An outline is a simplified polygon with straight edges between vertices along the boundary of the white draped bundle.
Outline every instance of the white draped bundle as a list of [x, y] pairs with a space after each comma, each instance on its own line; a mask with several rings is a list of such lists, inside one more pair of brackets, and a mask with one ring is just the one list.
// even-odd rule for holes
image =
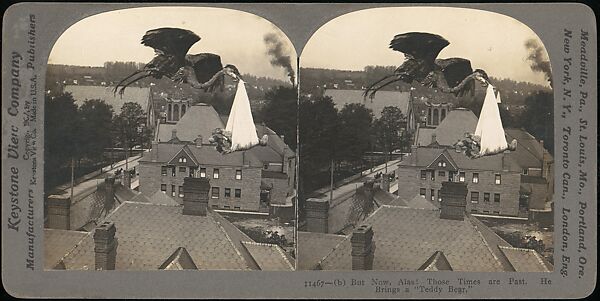
[[249, 99], [246, 90], [244, 81], [240, 79], [238, 83], [236, 92], [225, 130], [231, 132], [231, 151], [234, 151], [243, 149], [247, 149], [256, 145], [259, 144], [259, 141], [252, 115]]
[[494, 88], [490, 83], [487, 88], [486, 95], [474, 134], [480, 137], [480, 156], [505, 150], [508, 146], [506, 141], [505, 134], [500, 116], [498, 105], [500, 102], [500, 94], [497, 98], [494, 92]]

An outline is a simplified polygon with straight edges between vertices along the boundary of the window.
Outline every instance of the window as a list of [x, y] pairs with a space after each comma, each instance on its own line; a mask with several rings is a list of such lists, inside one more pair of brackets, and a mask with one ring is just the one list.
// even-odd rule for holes
[[473, 173], [473, 177], [472, 182], [474, 183], [478, 183], [479, 179], [479, 174], [477, 173]]
[[167, 185], [165, 184], [161, 184], [161, 192], [166, 194], [167, 189]]
[[218, 209], [218, 205], [212, 205], [211, 207], [215, 209]]
[[495, 202], [499, 203], [500, 201], [500, 194], [498, 193], [494, 193], [494, 202]]
[[166, 166], [162, 166], [161, 169], [161, 176], [167, 176], [168, 170], [167, 172], [167, 168]]
[[186, 163], [187, 162], [187, 158], [184, 157], [180, 157], [178, 161], [180, 163]]
[[528, 175], [528, 168], [524, 168], [522, 171], [523, 176], [524, 175]]
[[426, 196], [426, 189], [424, 188], [420, 188], [420, 192], [419, 194], [424, 197]]
[[264, 164], [263, 167], [263, 169], [267, 170], [269, 168], [269, 164]]
[[172, 167], [171, 168], [171, 173], [172, 177], [175, 177], [176, 175], [176, 171], [175, 173], [176, 170], [174, 166]]
[[440, 193], [440, 190], [437, 191], [438, 198], [438, 202], [441, 202], [442, 200]]
[[229, 188], [225, 188], [224, 191], [224, 197], [228, 197], [227, 198], [231, 197], [231, 189]]
[[179, 172], [181, 173], [185, 173], [187, 172], [187, 168], [183, 166], [181, 167], [179, 167]]
[[489, 202], [490, 200], [490, 193], [484, 193], [484, 200], [485, 202]]
[[239, 206], [234, 206], [234, 209], [237, 210], [241, 210], [241, 207]]
[[200, 168], [200, 177], [202, 178], [206, 178], [206, 168]]
[[501, 183], [501, 176], [500, 174], [496, 174], [495, 177], [495, 183], [496, 185], [500, 185]]
[[483, 213], [488, 214], [489, 214], [489, 210], [483, 210]]
[[448, 180], [449, 182], [453, 182], [454, 181], [454, 177], [455, 173], [453, 171], [449, 171], [448, 176]]
[[211, 194], [211, 198], [219, 198], [220, 194], [219, 189], [219, 187], [212, 187]]
[[235, 189], [235, 198], [241, 198], [241, 189]]
[[196, 169], [192, 167], [190, 167], [189, 170], [189, 177], [193, 177], [191, 178], [195, 177]]
[[459, 182], [465, 182], [465, 172], [460, 172], [459, 175]]
[[230, 206], [229, 205], [225, 205], [224, 208], [226, 209], [230, 209]]
[[435, 171], [431, 171], [431, 181], [435, 181]]
[[446, 162], [440, 161], [439, 163], [438, 161], [438, 166], [441, 167], [446, 167]]
[[218, 179], [219, 177], [219, 169], [216, 169], [216, 167], [213, 171], [213, 177], [214, 179]]
[[478, 203], [479, 201], [479, 192], [471, 192], [471, 203]]
[[431, 196], [431, 200], [434, 201], [435, 199], [435, 190], [433, 189], [430, 190]]
[[426, 180], [427, 176], [427, 174], [425, 170], [421, 170], [420, 173], [420, 179], [422, 180]]
[[493, 211], [493, 213], [498, 215], [501, 213], [498, 211]]
[[182, 198], [184, 197], [184, 191], [183, 186], [179, 186], [178, 188], [179, 192], [179, 197]]
[[175, 189], [175, 185], [171, 185], [171, 196], [175, 197], [175, 192], [176, 194]]
[[471, 209], [471, 213], [477, 213], [477, 210], [475, 209]]
[[445, 176], [445, 171], [439, 171], [438, 174], [438, 176], [443, 177]]
[[236, 172], [235, 179], [237, 180], [241, 180], [242, 178], [242, 170], [236, 170]]

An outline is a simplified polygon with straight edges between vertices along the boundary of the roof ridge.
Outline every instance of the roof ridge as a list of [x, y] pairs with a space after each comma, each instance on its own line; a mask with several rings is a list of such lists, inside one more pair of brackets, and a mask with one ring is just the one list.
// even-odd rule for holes
[[231, 238], [225, 229], [221, 224], [220, 222], [215, 219], [212, 215], [213, 213], [209, 210], [207, 216], [211, 215], [210, 216], [210, 220], [215, 223], [218, 228], [225, 236], [228, 242], [233, 248], [238, 256], [238, 258], [242, 261], [244, 265], [246, 270], [250, 270], [250, 268], [248, 264], [238, 248], [236, 247]]
[[[282, 248], [279, 245], [275, 244], [265, 243], [255, 242], [241, 241], [242, 245], [243, 245], [247, 244], [252, 245], [275, 247], [275, 249], [285, 262], [291, 270], [295, 270], [294, 267], [288, 259], [283, 252]], [[246, 249], [250, 254], [250, 255], [255, 261], [254, 257], [250, 251]]]
[[322, 268], [322, 262], [326, 260], [335, 250], [337, 250], [340, 245], [345, 242], [351, 238], [351, 235], [343, 235], [346, 237], [342, 240], [334, 247], [324, 256], [319, 260], [315, 266], [321, 266]]

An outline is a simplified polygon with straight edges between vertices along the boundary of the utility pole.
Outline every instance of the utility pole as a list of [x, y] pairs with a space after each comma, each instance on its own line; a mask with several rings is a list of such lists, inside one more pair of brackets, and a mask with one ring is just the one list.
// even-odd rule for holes
[[334, 180], [334, 161], [332, 158], [331, 163], [331, 173], [330, 190], [330, 204], [332, 204], [333, 198]]
[[74, 163], [75, 161], [73, 156], [71, 159], [71, 180], [70, 195], [70, 199], [71, 203], [73, 202], [74, 188]]

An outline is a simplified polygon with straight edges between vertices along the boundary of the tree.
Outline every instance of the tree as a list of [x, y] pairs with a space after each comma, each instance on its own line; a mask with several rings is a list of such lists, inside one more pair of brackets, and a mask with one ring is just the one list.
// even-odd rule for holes
[[291, 87], [280, 86], [275, 89], [269, 91], [265, 93], [265, 97], [268, 101], [261, 114], [266, 125], [280, 135], [284, 135], [284, 142], [294, 150], [296, 149], [297, 123], [298, 104], [297, 103], [297, 90]]
[[50, 187], [58, 183], [57, 177], [52, 175], [56, 175], [60, 169], [68, 165], [74, 157], [80, 157], [79, 142], [79, 121], [77, 109], [75, 101], [70, 93], [60, 93], [56, 94], [47, 94], [45, 103], [44, 138], [44, 154], [45, 192]]
[[373, 128], [375, 137], [376, 144], [380, 150], [382, 150], [387, 153], [404, 146], [403, 143], [407, 140], [404, 136], [405, 134], [404, 127], [406, 123], [406, 118], [398, 107], [390, 106], [386, 106], [383, 110], [380, 118], [376, 119], [373, 124]]
[[[136, 146], [142, 147], [149, 144], [151, 136], [149, 135], [149, 131], [146, 127], [146, 115], [139, 104], [131, 102], [123, 103], [120, 114], [115, 117], [113, 123], [113, 130], [117, 143], [126, 150], [125, 170], [128, 171], [128, 160], [131, 149]], [[124, 183], [126, 187], [130, 184], [128, 176], [124, 176]], [[126, 171], [123, 175], [129, 175]]]
[[525, 99], [526, 108], [519, 118], [523, 124], [523, 127], [531, 134], [539, 140], [544, 140], [544, 146], [552, 155], [554, 151], [554, 138], [553, 115], [554, 111], [553, 106], [553, 95], [551, 91], [537, 91]]
[[111, 131], [113, 114], [112, 106], [107, 104], [103, 100], [95, 99], [86, 101], [80, 108], [78, 112], [80, 117], [81, 133], [81, 144], [82, 152], [86, 157], [95, 161], [103, 155], [104, 149], [111, 146], [112, 142], [112, 135]]
[[371, 143], [371, 131], [373, 119], [373, 115], [372, 110], [367, 108], [363, 104], [351, 103], [346, 105], [339, 111], [339, 127], [337, 139], [338, 148], [337, 157], [342, 160], [353, 162], [361, 160], [365, 152], [368, 151]]

